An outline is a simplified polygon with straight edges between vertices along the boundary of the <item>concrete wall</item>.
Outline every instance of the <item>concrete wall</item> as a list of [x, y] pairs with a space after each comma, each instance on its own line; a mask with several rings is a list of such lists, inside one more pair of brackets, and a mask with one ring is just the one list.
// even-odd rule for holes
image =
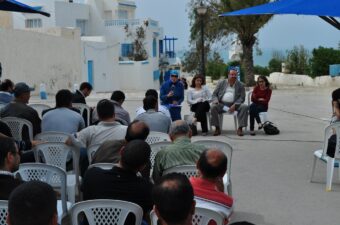
[[270, 74], [269, 81], [273, 84], [279, 85], [298, 86], [310, 86], [335, 87], [339, 87], [340, 85], [340, 77], [321, 76], [313, 79], [307, 75], [286, 74], [282, 73], [275, 72]]
[[55, 2], [56, 24], [56, 26], [61, 27], [76, 27], [76, 21], [77, 19], [84, 20], [89, 20], [90, 15], [89, 12], [90, 10], [89, 5], [73, 3], [65, 2]]
[[[79, 31], [74, 30], [72, 38], [71, 36], [72, 32], [68, 33], [67, 37], [59, 37], [35, 32], [18, 30], [0, 29], [0, 60], [3, 70], [3, 79], [8, 78], [16, 82], [23, 81], [36, 88], [36, 94], [41, 83], [46, 83], [47, 92], [53, 93], [62, 88], [71, 88], [74, 83], [81, 83], [81, 77], [80, 36]], [[64, 32], [58, 32], [62, 34]]]

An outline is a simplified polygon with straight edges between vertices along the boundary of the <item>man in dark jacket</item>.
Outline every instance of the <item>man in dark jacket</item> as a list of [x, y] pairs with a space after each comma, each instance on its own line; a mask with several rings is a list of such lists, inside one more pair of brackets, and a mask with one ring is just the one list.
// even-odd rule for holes
[[90, 95], [93, 88], [91, 84], [87, 82], [83, 82], [80, 86], [79, 90], [75, 90], [77, 91], [73, 94], [73, 98], [72, 102], [75, 103], [81, 103], [86, 104], [86, 102], [85, 98], [89, 96]]

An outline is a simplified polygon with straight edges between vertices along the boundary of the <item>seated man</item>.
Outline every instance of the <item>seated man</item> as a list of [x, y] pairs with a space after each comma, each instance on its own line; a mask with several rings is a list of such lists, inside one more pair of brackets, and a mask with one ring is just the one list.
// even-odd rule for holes
[[[160, 112], [167, 116], [167, 117], [171, 118], [169, 110], [164, 106], [160, 104], [158, 104], [158, 112]], [[158, 100], [158, 92], [154, 89], [148, 89], [145, 94], [145, 97], [149, 96], [153, 96], [154, 97]], [[136, 109], [136, 116], [137, 116], [147, 111], [142, 107], [144, 106], [141, 106]]]
[[85, 98], [89, 96], [91, 93], [93, 88], [91, 84], [87, 82], [82, 82], [84, 83], [81, 83], [79, 90], [75, 90], [77, 91], [73, 94], [72, 102], [75, 103], [81, 103], [86, 104], [86, 102]]
[[8, 210], [7, 225], [57, 225], [57, 202], [56, 193], [51, 186], [45, 183], [38, 181], [31, 181], [21, 185], [12, 192], [9, 199], [8, 206]]
[[233, 113], [237, 111], [238, 122], [238, 126], [237, 135], [243, 136], [242, 128], [247, 127], [248, 113], [248, 106], [242, 103], [245, 101], [245, 89], [243, 83], [237, 80], [237, 71], [234, 69], [230, 69], [229, 72], [228, 79], [223, 80], [218, 83], [212, 95], [211, 118], [211, 125], [217, 127], [213, 136], [217, 136], [221, 134], [219, 114], [226, 112]]
[[147, 111], [137, 116], [135, 119], [138, 120], [145, 122], [149, 127], [151, 131], [155, 131], [164, 133], [168, 133], [171, 123], [171, 119], [162, 113], [158, 111], [157, 106], [158, 108], [158, 100], [153, 96], [148, 96], [144, 98], [143, 103], [143, 107]]
[[8, 199], [11, 192], [18, 186], [23, 183], [21, 180], [15, 178], [13, 172], [15, 172], [19, 167], [20, 159], [20, 155], [17, 147], [13, 139], [8, 137], [0, 137], [0, 193], [0, 200], [6, 200]]
[[185, 121], [181, 120], [177, 120], [171, 124], [169, 135], [171, 140], [172, 140], [173, 144], [158, 152], [155, 158], [154, 166], [153, 171], [153, 176], [154, 182], [163, 175], [164, 170], [177, 166], [182, 165], [191, 165], [195, 164], [199, 158], [200, 154], [206, 149], [205, 146], [195, 144], [191, 143], [191, 138], [192, 134], [189, 125]]
[[160, 179], [155, 185], [152, 192], [152, 197], [154, 201], [154, 210], [158, 218], [161, 225], [170, 225], [174, 224], [179, 225], [191, 225], [193, 216], [195, 211], [195, 205], [193, 189], [187, 177], [181, 174], [176, 173], [172, 173], [164, 176], [160, 178]]
[[[16, 117], [20, 118], [25, 119], [31, 122], [33, 126], [33, 136], [41, 132], [41, 120], [36, 110], [26, 104], [29, 102], [31, 89], [30, 88], [26, 83], [16, 83], [14, 90], [14, 93], [15, 99], [1, 110], [1, 118], [6, 117]], [[29, 139], [28, 130], [24, 128], [23, 135], [23, 139], [25, 140]]]
[[233, 199], [224, 193], [223, 177], [227, 170], [227, 166], [228, 160], [226, 155], [222, 151], [215, 149], [210, 149], [203, 152], [200, 157], [197, 163], [197, 168], [199, 172], [199, 178], [191, 177], [190, 181], [193, 187], [196, 201], [196, 205], [206, 208], [210, 208], [220, 212], [225, 216], [227, 225], [230, 216], [232, 212]]
[[50, 109], [43, 115], [42, 124], [42, 132], [53, 131], [62, 132], [71, 134], [79, 131], [85, 127], [85, 122], [80, 114], [71, 109], [72, 107], [72, 93], [68, 90], [63, 89], [58, 91], [55, 97], [56, 101], [56, 106], [54, 109]]
[[[127, 144], [125, 148], [121, 152], [121, 159], [118, 166], [114, 166], [111, 170], [105, 170], [95, 167], [88, 170], [85, 175], [82, 187], [84, 200], [97, 199], [112, 199], [128, 201], [135, 203], [142, 207], [144, 214], [144, 218], [147, 218], [153, 205], [151, 196], [152, 184], [149, 180], [137, 176], [137, 172], [142, 171], [149, 161], [151, 150], [149, 145], [145, 141], [139, 140], [133, 140]], [[135, 224], [130, 222], [124, 224]]]

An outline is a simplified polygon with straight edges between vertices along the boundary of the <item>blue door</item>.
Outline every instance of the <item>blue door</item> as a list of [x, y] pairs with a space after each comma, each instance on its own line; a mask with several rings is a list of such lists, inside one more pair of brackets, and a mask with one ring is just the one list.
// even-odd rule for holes
[[93, 81], [93, 60], [88, 60], [88, 82], [93, 86], [94, 86]]

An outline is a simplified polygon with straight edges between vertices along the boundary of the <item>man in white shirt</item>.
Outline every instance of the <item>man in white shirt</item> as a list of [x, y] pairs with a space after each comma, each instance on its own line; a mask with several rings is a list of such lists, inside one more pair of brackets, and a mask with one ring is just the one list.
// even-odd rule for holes
[[[167, 117], [171, 118], [170, 112], [169, 112], [168, 108], [162, 105], [158, 104], [158, 112], [160, 112], [167, 116]], [[150, 95], [156, 98], [157, 100], [158, 98], [158, 92], [154, 89], [148, 89], [145, 94], [145, 97], [150, 96]], [[141, 107], [137, 108], [136, 111], [136, 117], [137, 117], [141, 114], [146, 112], [146, 111], [143, 107], [142, 105]]]
[[219, 114], [225, 112], [233, 113], [237, 111], [238, 122], [239, 126], [237, 131], [237, 135], [243, 136], [242, 128], [247, 127], [248, 113], [248, 106], [242, 103], [245, 101], [245, 89], [243, 83], [237, 80], [237, 71], [234, 69], [230, 69], [229, 72], [228, 79], [223, 80], [218, 83], [214, 91], [212, 96], [211, 117], [211, 125], [217, 127], [213, 136], [217, 136], [221, 134], [220, 123], [219, 118]]

